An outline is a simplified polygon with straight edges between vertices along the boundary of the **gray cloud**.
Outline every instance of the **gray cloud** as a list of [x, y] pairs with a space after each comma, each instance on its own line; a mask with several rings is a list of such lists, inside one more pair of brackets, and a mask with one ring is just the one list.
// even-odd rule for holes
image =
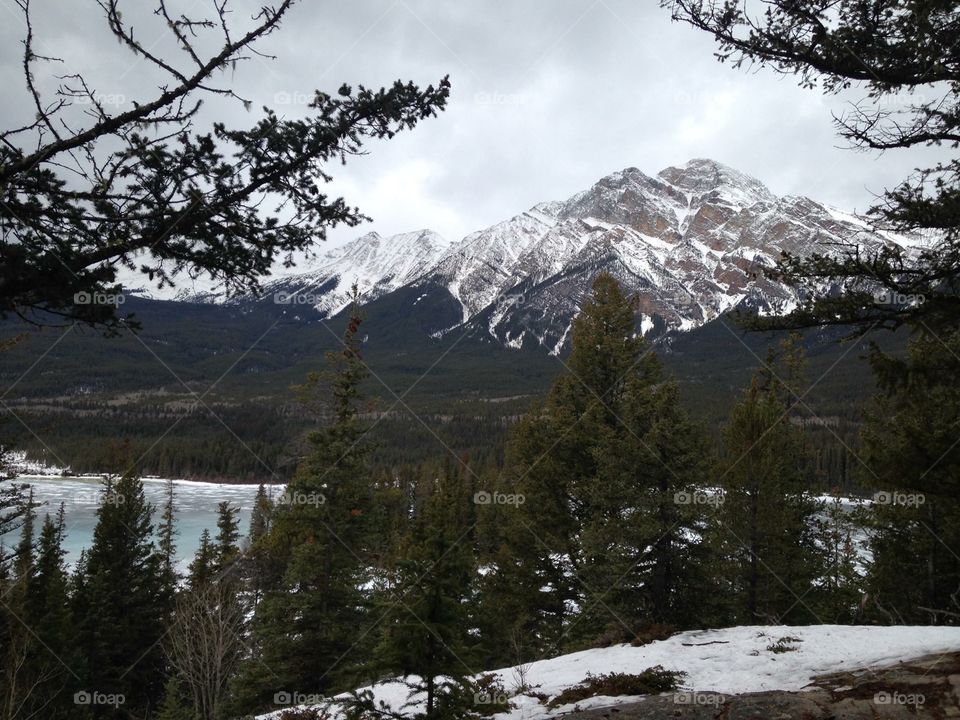
[[[292, 11], [283, 28], [257, 47], [277, 60], [249, 59], [223, 80], [240, 94], [289, 116], [306, 112], [305, 104], [315, 87], [332, 92], [343, 82], [379, 86], [401, 77], [426, 84], [450, 73], [454, 88], [448, 110], [409, 133], [370, 147], [370, 154], [333, 169], [336, 190], [375, 219], [366, 227], [387, 234], [429, 226], [453, 240], [544, 200], [563, 199], [616, 169], [635, 165], [650, 174], [693, 157], [711, 157], [756, 176], [778, 194], [806, 195], [849, 209], [865, 210], [877, 193], [935, 157], [935, 151], [910, 151], [879, 156], [842, 149], [829, 118], [851, 98], [825, 97], [771, 71], [748, 72], [717, 63], [710, 37], [671, 21], [668, 13], [649, 0], [525, 0], [509, 3], [492, 0], [353, 0], [303, 3]], [[82, 69], [102, 93], [127, 101], [144, 98], [161, 78], [106, 36], [94, 0], [34, 0], [39, 52], [63, 57], [71, 71]], [[22, 89], [18, 41], [24, 28], [7, 2], [2, 32], [2, 78], [10, 99], [0, 111], [7, 126], [33, 115]], [[137, 11], [144, 4], [127, 0], [140, 37], [170, 56], [177, 51], [155, 18]], [[233, 101], [208, 101], [204, 116], [243, 126], [257, 118]], [[234, 5], [240, 24], [259, 4], [245, 0]], [[183, 1], [183, 9], [208, 10], [209, 0]], [[332, 235], [336, 243], [357, 235], [357, 229], [340, 229]], [[38, 70], [38, 79], [49, 92], [55, 81]]]

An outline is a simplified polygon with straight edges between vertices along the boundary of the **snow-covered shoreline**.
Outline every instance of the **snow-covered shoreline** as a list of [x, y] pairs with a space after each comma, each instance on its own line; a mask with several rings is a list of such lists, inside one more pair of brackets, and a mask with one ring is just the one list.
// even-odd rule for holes
[[[15, 481], [28, 481], [32, 479], [50, 479], [88, 481], [99, 481], [108, 473], [75, 473], [70, 469], [52, 465], [47, 465], [34, 461], [28, 460], [25, 453], [21, 451], [10, 452], [8, 470]], [[194, 480], [145, 475], [140, 478], [144, 483], [165, 483], [171, 480], [177, 485], [182, 486], [205, 487], [238, 487], [258, 485], [254, 482], [246, 483], [235, 483], [212, 480]], [[264, 483], [269, 487], [279, 488], [284, 487], [286, 483]]]

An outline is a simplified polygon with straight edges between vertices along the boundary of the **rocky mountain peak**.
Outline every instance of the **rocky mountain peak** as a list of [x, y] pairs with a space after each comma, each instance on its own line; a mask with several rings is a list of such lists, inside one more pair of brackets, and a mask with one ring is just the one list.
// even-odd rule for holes
[[420, 324], [435, 336], [466, 326], [507, 346], [537, 345], [558, 353], [569, 339], [569, 328], [595, 276], [607, 271], [640, 299], [638, 325], [644, 333], [686, 330], [703, 324], [738, 306], [769, 312], [784, 312], [797, 302], [796, 290], [765, 274], [785, 250], [794, 253], [831, 252], [838, 242], [854, 240], [863, 245], [897, 242], [896, 238], [871, 232], [862, 220], [806, 198], [777, 198], [758, 179], [711, 159], [693, 159], [682, 165], [669, 167], [651, 176], [632, 166], [609, 174], [566, 200], [547, 201], [450, 244], [428, 229], [386, 237], [372, 232], [325, 254], [310, 272], [282, 280], [285, 289], [312, 288], [319, 296], [313, 308], [328, 315], [341, 311], [349, 300], [349, 289], [355, 282], [368, 300], [376, 300], [405, 287], [410, 291], [396, 296], [416, 298], [414, 305], [392, 311], [413, 314], [430, 311]]
[[679, 167], [671, 166], [660, 171], [656, 177], [693, 196], [702, 196], [715, 195], [722, 200], [732, 200], [742, 207], [748, 207], [756, 202], [773, 202], [777, 199], [762, 182], [747, 174], [711, 159], [696, 158]]

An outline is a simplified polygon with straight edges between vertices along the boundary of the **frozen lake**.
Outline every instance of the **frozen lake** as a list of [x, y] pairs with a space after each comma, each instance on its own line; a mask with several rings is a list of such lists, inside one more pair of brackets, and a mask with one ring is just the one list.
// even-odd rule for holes
[[[209, 528], [212, 535], [216, 535], [216, 510], [219, 502], [226, 501], [240, 508], [240, 530], [242, 536], [246, 536], [257, 485], [205, 483], [175, 480], [175, 501], [178, 536], [177, 549], [181, 567], [188, 563], [199, 544], [199, 538], [204, 528]], [[22, 475], [15, 482], [28, 484], [34, 489], [34, 500], [43, 504], [37, 510], [37, 534], [45, 512], [55, 515], [61, 502], [65, 504], [67, 562], [73, 564], [79, 555], [80, 550], [91, 543], [96, 520], [96, 513], [101, 493], [101, 482], [99, 478], [87, 477], [59, 477]], [[165, 480], [145, 478], [143, 482], [146, 499], [154, 506], [154, 524], [156, 527], [165, 499]], [[267, 486], [275, 498], [283, 490], [281, 485]], [[14, 534], [2, 537], [4, 544], [13, 544], [18, 540]]]

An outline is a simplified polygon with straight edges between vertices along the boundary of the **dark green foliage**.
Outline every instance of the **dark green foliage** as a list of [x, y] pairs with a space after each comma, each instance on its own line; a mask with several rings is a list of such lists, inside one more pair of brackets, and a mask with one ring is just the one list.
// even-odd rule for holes
[[37, 542], [33, 535], [33, 503], [26, 505], [15, 577], [5, 577], [6, 570], [0, 567], [0, 590], [3, 602], [0, 608], [0, 717], [7, 720], [38, 715], [55, 719], [73, 717], [75, 712], [72, 695], [77, 686], [75, 634], [68, 596], [68, 580], [62, 545], [64, 528], [62, 506], [55, 519], [46, 514]]
[[955, 442], [960, 433], [960, 388], [955, 380], [960, 372], [960, 332], [952, 332], [939, 338], [919, 336], [912, 342], [908, 358], [900, 360], [877, 354], [872, 358], [883, 389], [870, 411], [863, 433], [862, 479], [876, 500], [868, 517], [871, 526], [870, 543], [873, 559], [869, 574], [869, 608], [873, 616], [884, 622], [955, 623], [959, 608], [955, 591], [960, 582], [960, 503], [957, 499], [960, 452]]
[[823, 517], [818, 521], [817, 533], [824, 555], [825, 570], [819, 584], [817, 595], [818, 605], [814, 611], [819, 620], [826, 623], [862, 623], [864, 594], [866, 585], [859, 551], [857, 547], [858, 536], [869, 522], [861, 508], [853, 509], [845, 508], [840, 496], [836, 496], [826, 502], [823, 509]]
[[205, 528], [201, 534], [199, 545], [194, 557], [189, 566], [187, 579], [190, 587], [197, 588], [211, 583], [216, 575], [216, 564], [217, 550], [211, 539], [209, 529]]
[[658, 665], [647, 669], [638, 674], [614, 673], [595, 675], [588, 673], [586, 679], [576, 686], [567, 689], [549, 701], [548, 707], [555, 708], [597, 696], [613, 696], [658, 694], [678, 690], [686, 673], [677, 671], [667, 670]]
[[272, 512], [273, 508], [273, 504], [267, 494], [265, 486], [262, 482], [258, 487], [251, 515], [248, 534], [249, 543], [255, 543], [269, 531]]
[[86, 556], [73, 598], [83, 671], [82, 678], [84, 691], [125, 695], [124, 710], [131, 713], [142, 712], [159, 703], [163, 690], [165, 665], [160, 640], [171, 618], [171, 600], [163, 592], [164, 583], [163, 560], [153, 544], [152, 508], [145, 502], [141, 481], [130, 473], [106, 479], [92, 544]]
[[[666, 380], [657, 359], [636, 332], [633, 302], [624, 296], [612, 276], [598, 276], [591, 296], [572, 326], [573, 349], [567, 364], [568, 372], [558, 378], [545, 402], [517, 424], [509, 445], [507, 486], [526, 500], [512, 512], [503, 512], [507, 523], [503, 549], [496, 554], [496, 575], [487, 582], [489, 595], [498, 605], [506, 595], [518, 621], [503, 637], [504, 646], [521, 636], [534, 656], [580, 643], [591, 644], [614, 628], [638, 626], [641, 620], [690, 623], [699, 609], [687, 603], [684, 587], [701, 584], [698, 558], [691, 539], [701, 524], [702, 507], [677, 503], [675, 497], [701, 484], [705, 478], [706, 443], [681, 408], [676, 385]], [[566, 608], [574, 600], [583, 610], [573, 619]]]
[[[246, 665], [237, 686], [237, 697], [249, 707], [270, 703], [276, 692], [322, 693], [333, 687], [345, 687], [355, 668], [364, 659], [358, 641], [363, 639], [369, 599], [362, 587], [367, 581], [371, 529], [372, 487], [367, 462], [365, 429], [358, 416], [359, 386], [367, 372], [360, 355], [360, 316], [355, 314], [347, 329], [341, 350], [329, 355], [333, 370], [329, 378], [332, 422], [309, 435], [310, 450], [272, 513], [270, 530], [252, 550], [262, 556], [267, 574], [253, 625], [253, 640], [259, 656]], [[321, 376], [314, 374], [305, 390], [314, 398]]]
[[225, 501], [218, 504], [218, 511], [217, 524], [218, 532], [215, 539], [216, 545], [215, 570], [219, 576], [226, 574], [236, 575], [238, 569], [233, 568], [239, 559], [240, 552], [239, 541], [240, 537], [238, 516], [241, 508], [232, 506]]
[[[0, 443], [0, 537], [17, 529], [28, 506], [24, 497], [24, 485], [10, 481], [8, 474], [8, 448]], [[16, 553], [0, 545], [0, 567]]]
[[184, 693], [180, 682], [175, 675], [170, 675], [164, 687], [162, 702], [157, 711], [156, 720], [195, 720]]
[[825, 569], [816, 531], [816, 516], [823, 504], [807, 494], [808, 485], [803, 475], [804, 461], [803, 429], [792, 421], [801, 392], [802, 358], [795, 344], [786, 342], [779, 357], [772, 355], [734, 408], [725, 431], [725, 454], [720, 463], [719, 483], [722, 490], [722, 504], [716, 518], [713, 540], [717, 551], [717, 569], [724, 599], [729, 603], [734, 623], [748, 624], [757, 622], [790, 623], [816, 622], [814, 589]]
[[277, 574], [270, 569], [270, 554], [263, 548], [262, 540], [270, 530], [274, 506], [267, 494], [265, 486], [261, 483], [258, 488], [251, 514], [249, 530], [246, 542], [246, 548], [239, 561], [239, 570], [243, 578], [245, 588], [249, 595], [251, 606], [255, 610], [258, 605], [270, 576]]
[[[122, 48], [163, 75], [162, 89], [115, 113], [100, 104], [81, 75], [71, 75], [88, 110], [79, 128], [59, 117], [73, 101], [47, 102], [34, 95], [39, 114], [34, 123], [4, 132], [0, 158], [0, 215], [4, 229], [0, 245], [0, 312], [49, 323], [62, 319], [104, 325], [116, 331], [127, 326], [117, 312], [117, 269], [125, 267], [142, 272], [147, 280], [162, 287], [182, 277], [205, 274], [234, 291], [254, 290], [277, 262], [291, 263], [294, 251], [307, 251], [336, 224], [356, 225], [366, 218], [356, 209], [321, 192], [321, 184], [331, 181], [327, 166], [362, 152], [366, 141], [387, 139], [444, 109], [450, 88], [447, 78], [424, 89], [399, 81], [379, 91], [342, 85], [334, 94], [316, 91], [305, 117], [285, 119], [268, 108], [246, 129], [229, 128], [221, 121], [205, 129], [193, 127], [199, 105], [211, 95], [240, 98], [218, 84], [218, 75], [257, 53], [257, 41], [277, 30], [296, 0], [284, 0], [258, 13], [247, 27], [233, 27], [234, 16], [221, 5], [212, 17], [182, 15], [171, 19], [163, 3], [152, 9], [174, 42], [197, 62], [191, 71], [173, 70], [174, 62], [140, 45], [141, 25], [135, 29], [114, 3], [103, 4], [103, 23]], [[23, 67], [28, 88], [44, 59], [29, 51]], [[23, 5], [26, 45], [35, 42], [29, 8]], [[64, 158], [75, 158], [71, 171], [64, 170]]]
[[[443, 478], [426, 481], [427, 494], [417, 510], [409, 533], [401, 543], [396, 570], [390, 574], [387, 589], [380, 601], [382, 608], [382, 638], [374, 653], [376, 663], [388, 672], [418, 678], [408, 682], [412, 694], [425, 694], [425, 719], [456, 717], [455, 706], [465, 709], [473, 706], [473, 698], [461, 687], [474, 670], [465, 664], [470, 643], [468, 605], [476, 570], [473, 556], [470, 518], [472, 501], [469, 488], [457, 472]], [[459, 701], [469, 699], [465, 707]]]
[[172, 479], [167, 479], [165, 490], [165, 499], [157, 531], [157, 552], [161, 561], [162, 586], [161, 590], [165, 603], [172, 604], [177, 585], [180, 579], [176, 566], [176, 541], [177, 531], [176, 526], [175, 487]]

